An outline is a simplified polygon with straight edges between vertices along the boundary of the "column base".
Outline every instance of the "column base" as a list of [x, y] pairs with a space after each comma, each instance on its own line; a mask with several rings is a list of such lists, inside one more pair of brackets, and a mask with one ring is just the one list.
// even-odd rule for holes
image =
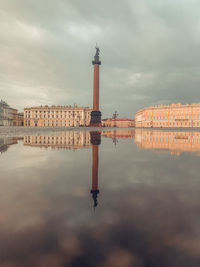
[[100, 127], [101, 125], [101, 112], [97, 110], [95, 110], [91, 112], [91, 115], [90, 126], [95, 127]]

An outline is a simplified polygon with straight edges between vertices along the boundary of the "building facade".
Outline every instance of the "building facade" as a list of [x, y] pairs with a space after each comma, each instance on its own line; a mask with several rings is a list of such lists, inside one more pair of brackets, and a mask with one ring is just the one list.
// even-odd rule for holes
[[38, 107], [24, 108], [24, 126], [38, 127], [72, 127], [85, 126], [89, 126], [90, 122], [91, 113], [92, 109], [87, 107], [82, 107], [62, 106], [42, 106]]
[[18, 114], [18, 110], [10, 107], [6, 102], [1, 100], [0, 103], [0, 126], [22, 126], [23, 124], [23, 114], [19, 113]]
[[135, 121], [133, 119], [123, 118], [118, 118], [112, 119], [114, 118], [110, 118], [106, 119], [103, 119], [102, 122], [102, 126], [105, 127], [123, 127], [121, 128], [126, 127], [124, 128], [129, 127], [134, 127], [135, 125]]
[[135, 115], [135, 127], [154, 128], [199, 128], [200, 126], [200, 103], [184, 104], [178, 103], [176, 104], [166, 105], [152, 106], [139, 110]]
[[0, 126], [3, 126], [3, 107], [0, 101]]
[[24, 113], [17, 113], [14, 118], [14, 123], [13, 121], [14, 126], [23, 126], [24, 124]]

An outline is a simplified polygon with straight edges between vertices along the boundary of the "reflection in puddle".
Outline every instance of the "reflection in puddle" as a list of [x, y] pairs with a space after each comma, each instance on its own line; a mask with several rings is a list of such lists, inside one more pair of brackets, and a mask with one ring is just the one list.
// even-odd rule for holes
[[137, 129], [139, 130], [135, 130], [135, 141], [138, 146], [145, 149], [152, 149], [167, 150], [172, 153], [176, 153], [177, 155], [183, 152], [199, 152], [200, 150], [200, 132], [190, 131], [166, 131], [150, 130], [152, 131], [146, 130], [141, 130]]
[[11, 137], [0, 137], [0, 153], [2, 153], [6, 152], [11, 145], [16, 144], [19, 142], [17, 141], [21, 138]]
[[[200, 151], [200, 131], [181, 131], [149, 130], [138, 129], [134, 130], [122, 130], [102, 131], [100, 136], [104, 137], [111, 138], [116, 146], [119, 139], [126, 139], [130, 138], [134, 139], [137, 146], [145, 149], [160, 150], [164, 150], [178, 155], [184, 152], [196, 152]], [[28, 146], [44, 148], [56, 148], [75, 149], [88, 148], [92, 146], [91, 141], [91, 133], [87, 131], [69, 131], [67, 132], [63, 132], [51, 135], [32, 135], [24, 136], [24, 145]], [[0, 153], [7, 151], [10, 145], [17, 144], [17, 140], [22, 139], [22, 138], [13, 137], [5, 138], [0, 138]]]
[[91, 137], [92, 151], [92, 187], [91, 191], [92, 197], [94, 201], [94, 207], [98, 206], [97, 197], [99, 193], [98, 184], [98, 174], [99, 156], [99, 146], [101, 142], [101, 133], [99, 132], [90, 132]]
[[[0, 207], [1, 211], [0, 222], [0, 266], [7, 267], [47, 266], [64, 267], [68, 266], [139, 267], [147, 266], [154, 267], [195, 267], [200, 266], [200, 203], [199, 199], [200, 187], [199, 173], [200, 169], [198, 153], [199, 149], [199, 132], [132, 130], [92, 132], [81, 131], [32, 136], [24, 136], [23, 142], [16, 138], [0, 139], [2, 150], [8, 152], [2, 154], [0, 162]], [[150, 153], [144, 149], [138, 149], [137, 146], [144, 148], [181, 154], [180, 158], [169, 154]], [[8, 149], [11, 144], [15, 144], [14, 149]], [[181, 153], [189, 151], [194, 153]], [[96, 208], [94, 213], [92, 207]]]
[[87, 148], [91, 146], [90, 137], [90, 133], [86, 131], [69, 131], [65, 132], [62, 132], [56, 135], [51, 135], [25, 136], [24, 139], [24, 145], [40, 147], [44, 147], [49, 148], [47, 147], [56, 148], [71, 148], [75, 149], [82, 148]]

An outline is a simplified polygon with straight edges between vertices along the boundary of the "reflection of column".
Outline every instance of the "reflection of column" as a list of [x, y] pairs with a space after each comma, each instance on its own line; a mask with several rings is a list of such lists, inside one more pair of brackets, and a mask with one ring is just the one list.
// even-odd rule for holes
[[99, 146], [101, 142], [101, 133], [97, 132], [90, 132], [91, 137], [92, 151], [92, 187], [91, 191], [92, 197], [94, 201], [94, 207], [96, 207], [98, 205], [97, 198], [99, 192], [98, 185], [98, 172], [99, 150]]

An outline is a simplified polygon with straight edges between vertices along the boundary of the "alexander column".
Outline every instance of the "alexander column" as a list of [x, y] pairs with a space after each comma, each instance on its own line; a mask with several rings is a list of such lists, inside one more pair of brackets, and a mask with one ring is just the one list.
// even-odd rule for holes
[[94, 72], [93, 89], [93, 110], [91, 113], [91, 117], [90, 126], [101, 126], [101, 113], [99, 110], [99, 67], [101, 64], [101, 62], [99, 58], [99, 54], [100, 50], [99, 47], [96, 46], [96, 53], [92, 62], [92, 63], [94, 66]]

